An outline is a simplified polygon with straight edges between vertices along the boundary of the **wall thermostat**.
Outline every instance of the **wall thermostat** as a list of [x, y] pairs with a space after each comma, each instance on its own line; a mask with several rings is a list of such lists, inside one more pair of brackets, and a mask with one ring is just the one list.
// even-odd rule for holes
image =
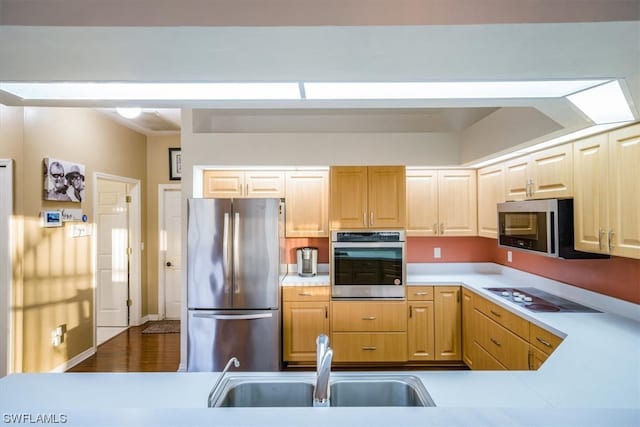
[[50, 210], [48, 211], [43, 211], [42, 214], [43, 223], [43, 227], [62, 227], [62, 212], [59, 210]]

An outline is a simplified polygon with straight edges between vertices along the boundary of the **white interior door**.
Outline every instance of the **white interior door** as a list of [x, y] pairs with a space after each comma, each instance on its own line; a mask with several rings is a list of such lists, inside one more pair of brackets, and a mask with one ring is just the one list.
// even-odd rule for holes
[[11, 160], [6, 160], [0, 159], [0, 378], [6, 375], [11, 371], [10, 365], [11, 339], [10, 303], [11, 299], [11, 264], [10, 249], [11, 241], [10, 236], [11, 218], [13, 211], [13, 189], [12, 164]]
[[126, 202], [127, 190], [127, 183], [103, 179], [99, 179], [97, 189], [98, 194], [97, 207], [98, 256], [97, 261], [98, 276], [97, 291], [97, 313], [96, 326], [101, 327], [128, 327], [129, 272], [128, 257], [129, 240], [128, 221], [128, 207]]
[[164, 222], [165, 223], [161, 224], [164, 236], [160, 251], [165, 255], [161, 259], [164, 276], [164, 302], [165, 318], [170, 319], [179, 319], [181, 310], [181, 289], [180, 284], [182, 271], [181, 230], [181, 191], [178, 189], [164, 189], [163, 206], [162, 205]]

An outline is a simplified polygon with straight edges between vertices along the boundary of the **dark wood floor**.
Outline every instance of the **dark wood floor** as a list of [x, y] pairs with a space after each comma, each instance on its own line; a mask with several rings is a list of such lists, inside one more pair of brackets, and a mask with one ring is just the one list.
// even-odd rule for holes
[[174, 372], [178, 369], [180, 358], [180, 333], [142, 334], [142, 330], [149, 324], [145, 324], [140, 326], [132, 327], [99, 346], [95, 354], [67, 371], [68, 372]]

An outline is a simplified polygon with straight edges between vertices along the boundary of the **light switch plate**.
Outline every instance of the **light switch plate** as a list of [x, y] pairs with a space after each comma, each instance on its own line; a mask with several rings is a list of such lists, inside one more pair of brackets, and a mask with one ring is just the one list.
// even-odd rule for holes
[[511, 263], [512, 261], [512, 251], [507, 251], [507, 262]]
[[435, 248], [434, 249], [434, 258], [438, 259], [441, 258], [441, 248], [437, 247]]

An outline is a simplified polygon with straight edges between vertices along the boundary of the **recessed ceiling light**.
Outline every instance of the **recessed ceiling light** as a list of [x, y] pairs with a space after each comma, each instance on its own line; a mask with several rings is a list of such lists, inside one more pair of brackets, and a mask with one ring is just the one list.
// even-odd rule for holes
[[604, 83], [609, 80], [552, 80], [550, 81], [506, 81], [484, 82], [334, 82], [304, 83], [305, 94], [307, 99], [470, 99], [503, 98], [539, 98], [560, 97]]
[[107, 82], [103, 83], [89, 82], [66, 82], [62, 83], [0, 83], [0, 89], [27, 100], [178, 100], [292, 100], [301, 98], [298, 83], [119, 83]]
[[618, 81], [613, 81], [567, 96], [567, 98], [596, 124], [603, 124], [634, 120], [634, 116], [628, 104], [621, 87]]

